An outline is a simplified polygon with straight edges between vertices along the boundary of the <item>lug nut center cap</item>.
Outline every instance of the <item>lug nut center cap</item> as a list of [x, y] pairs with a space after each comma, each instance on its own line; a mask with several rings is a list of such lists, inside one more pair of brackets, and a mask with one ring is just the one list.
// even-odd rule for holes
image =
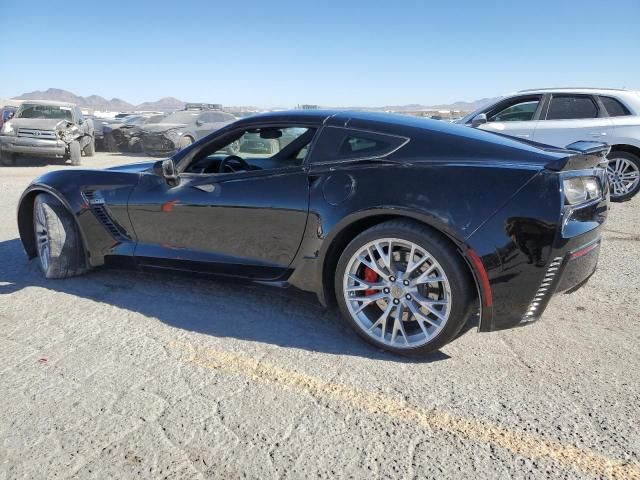
[[392, 284], [390, 291], [391, 291], [391, 295], [395, 298], [402, 298], [404, 294], [404, 290], [401, 285], [394, 284], [393, 286]]

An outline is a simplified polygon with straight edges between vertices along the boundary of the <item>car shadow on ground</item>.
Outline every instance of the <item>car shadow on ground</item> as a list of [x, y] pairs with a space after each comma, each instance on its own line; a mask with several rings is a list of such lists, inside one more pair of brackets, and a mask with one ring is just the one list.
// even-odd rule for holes
[[[34, 157], [26, 155], [17, 155], [15, 163], [10, 167], [37, 167], [58, 166], [62, 167], [67, 166], [72, 166], [69, 160], [63, 158], [49, 157]], [[122, 157], [127, 157], [129, 163], [140, 161], [147, 161], [152, 162], [164, 157], [151, 156], [144, 153], [120, 152], [112, 152], [98, 151], [97, 154], [101, 155], [101, 160], [111, 157], [119, 159]], [[82, 154], [80, 167], [88, 168], [92, 168], [91, 161], [96, 157], [88, 157]]]
[[[63, 280], [48, 280], [43, 277], [36, 260], [27, 261], [19, 238], [0, 242], [0, 298], [29, 287], [39, 287], [100, 302], [157, 319], [170, 326], [221, 338], [225, 337], [340, 355], [350, 355], [406, 363], [425, 363], [449, 359], [448, 355], [438, 352], [416, 359], [402, 357], [372, 347], [359, 338], [342, 320], [337, 311], [324, 309], [313, 296], [293, 289], [282, 289], [236, 281], [230, 282], [162, 273], [100, 268], [82, 276]], [[463, 329], [461, 335], [474, 326], [476, 319], [472, 319]]]

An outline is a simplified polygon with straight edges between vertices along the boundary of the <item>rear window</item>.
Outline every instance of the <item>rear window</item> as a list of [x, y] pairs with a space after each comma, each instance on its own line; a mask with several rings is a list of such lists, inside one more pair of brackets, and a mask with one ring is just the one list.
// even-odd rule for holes
[[374, 157], [382, 157], [387, 155], [406, 143], [407, 139], [403, 137], [336, 127], [325, 127], [320, 136], [314, 149], [313, 158], [312, 162], [322, 162], [346, 159], [352, 159]]
[[598, 115], [598, 110], [593, 100], [588, 96], [553, 95], [546, 119], [551, 120], [576, 119], [583, 119], [596, 118]]
[[614, 98], [610, 97], [600, 96], [600, 100], [601, 100], [607, 112], [610, 117], [614, 117], [630, 115], [629, 110], [620, 102]]

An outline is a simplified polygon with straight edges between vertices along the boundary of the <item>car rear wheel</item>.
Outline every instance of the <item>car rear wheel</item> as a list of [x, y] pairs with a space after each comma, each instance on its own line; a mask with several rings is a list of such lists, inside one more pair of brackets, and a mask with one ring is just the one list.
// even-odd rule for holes
[[346, 248], [339, 259], [334, 281], [337, 300], [343, 316], [359, 335], [372, 344], [390, 351], [406, 355], [421, 355], [439, 348], [455, 337], [468, 318], [474, 297], [473, 288], [461, 257], [447, 241], [425, 226], [408, 221], [394, 220], [373, 227], [357, 236]]
[[84, 251], [76, 223], [70, 213], [59, 200], [49, 194], [42, 193], [37, 195], [34, 204], [34, 230], [38, 257], [40, 266], [46, 278], [65, 278], [81, 274], [86, 271], [86, 265]]
[[620, 202], [628, 200], [637, 194], [640, 189], [640, 158], [634, 154], [622, 151], [614, 151], [609, 154], [607, 171], [609, 179], [610, 189], [610, 200], [616, 202]]
[[80, 145], [78, 141], [72, 141], [69, 145], [69, 157], [72, 165], [76, 165], [76, 166], [81, 164], [81, 149]]

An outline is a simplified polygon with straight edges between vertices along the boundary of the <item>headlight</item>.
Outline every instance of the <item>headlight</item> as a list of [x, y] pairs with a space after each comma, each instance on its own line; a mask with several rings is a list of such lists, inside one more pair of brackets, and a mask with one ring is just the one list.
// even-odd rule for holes
[[601, 188], [598, 179], [595, 177], [571, 177], [563, 179], [563, 186], [566, 203], [572, 205], [574, 205], [602, 197]]
[[10, 121], [6, 121], [3, 125], [1, 130], [0, 133], [7, 135], [11, 135], [15, 134], [15, 130], [12, 125]]

